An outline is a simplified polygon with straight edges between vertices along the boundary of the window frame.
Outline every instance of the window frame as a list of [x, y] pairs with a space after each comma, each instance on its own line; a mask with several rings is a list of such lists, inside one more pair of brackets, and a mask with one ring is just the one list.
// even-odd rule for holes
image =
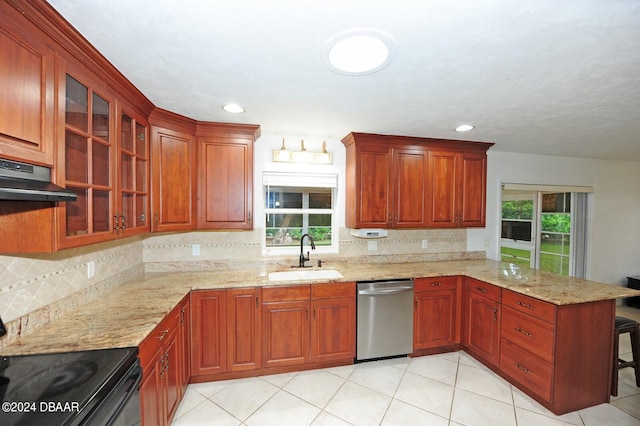
[[[263, 174], [263, 181], [262, 192], [264, 201], [263, 206], [262, 231], [261, 240], [262, 254], [268, 256], [299, 255], [300, 249], [299, 245], [281, 246], [267, 246], [267, 219], [269, 214], [303, 214], [303, 231], [308, 230], [308, 219], [310, 214], [328, 214], [331, 218], [331, 245], [316, 245], [315, 253], [338, 253], [339, 232], [337, 224], [337, 201], [338, 197], [337, 182], [337, 175], [330, 175], [336, 183], [332, 185], [331, 180], [320, 179], [316, 181], [310, 180], [307, 174], [290, 174], [285, 180], [268, 178]], [[300, 189], [303, 195], [303, 204], [301, 208], [277, 208], [268, 206], [269, 195], [272, 187]], [[321, 188], [331, 194], [331, 209], [325, 209], [309, 208], [309, 193]], [[305, 241], [305, 252], [310, 250], [309, 242]]]

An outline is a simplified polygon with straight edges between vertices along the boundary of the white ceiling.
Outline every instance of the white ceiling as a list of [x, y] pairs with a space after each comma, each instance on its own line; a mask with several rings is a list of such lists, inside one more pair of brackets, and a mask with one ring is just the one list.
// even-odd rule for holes
[[[260, 124], [263, 134], [303, 135], [338, 141], [350, 131], [496, 142], [492, 150], [542, 154], [640, 161], [640, 1], [634, 0], [404, 0], [387, 1], [325, 0], [321, 1], [279, 0], [208, 1], [204, 0], [49, 0], [51, 4], [157, 106], [198, 120]], [[378, 73], [362, 76], [347, 76], [330, 72], [321, 61], [323, 45], [338, 33], [355, 28], [376, 29], [386, 33], [398, 43], [395, 61]], [[246, 108], [246, 113], [234, 116], [221, 110], [222, 105], [233, 100]], [[472, 123], [477, 129], [463, 134], [451, 130], [460, 123]]]

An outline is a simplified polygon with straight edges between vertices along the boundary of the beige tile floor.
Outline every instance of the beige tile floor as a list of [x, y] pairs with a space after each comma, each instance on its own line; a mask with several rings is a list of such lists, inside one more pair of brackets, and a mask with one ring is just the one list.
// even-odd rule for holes
[[[557, 417], [465, 353], [461, 352], [415, 358], [400, 358], [311, 371], [190, 385], [172, 424], [176, 426], [189, 425], [296, 425], [450, 425], [454, 426], [551, 425], [640, 425], [640, 388], [636, 387], [632, 369], [628, 368], [620, 371], [619, 395], [609, 403]], [[618, 309], [618, 314], [640, 319], [640, 310], [631, 308]], [[630, 356], [630, 344], [627, 334], [620, 343], [622, 356]]]

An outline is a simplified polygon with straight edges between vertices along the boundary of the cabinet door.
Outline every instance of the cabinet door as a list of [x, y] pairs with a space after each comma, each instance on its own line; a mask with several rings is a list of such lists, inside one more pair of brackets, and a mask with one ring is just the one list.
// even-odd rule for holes
[[148, 126], [145, 121], [128, 112], [121, 111], [119, 115], [118, 148], [119, 153], [118, 164], [118, 188], [117, 205], [115, 215], [115, 225], [116, 235], [121, 237], [150, 232], [149, 211], [149, 143]]
[[190, 313], [190, 300], [188, 296], [180, 305], [180, 319], [178, 340], [180, 348], [180, 354], [179, 363], [180, 375], [181, 393], [183, 396], [189, 383], [191, 371], [190, 366], [191, 353], [190, 330], [189, 319], [191, 318]]
[[244, 289], [226, 289], [227, 325], [228, 371], [252, 370], [260, 367], [261, 319], [261, 314], [259, 295], [260, 288], [248, 288]]
[[309, 301], [292, 301], [290, 302], [277, 302], [263, 303], [262, 308], [263, 316], [262, 320], [263, 336], [262, 349], [262, 367], [270, 367], [303, 364], [309, 360]]
[[312, 302], [311, 345], [311, 361], [315, 362], [346, 359], [351, 359], [355, 358], [356, 305], [354, 297], [347, 297], [331, 299], [316, 300]]
[[460, 182], [458, 186], [459, 193], [457, 203], [457, 209], [459, 217], [459, 221], [458, 226], [465, 227], [484, 227], [486, 220], [486, 153], [464, 152], [460, 154]]
[[191, 323], [192, 331], [192, 356], [191, 360], [192, 376], [220, 373], [226, 371], [226, 323], [225, 290], [207, 290], [205, 291], [191, 291], [191, 299], [192, 319]]
[[52, 165], [54, 161], [54, 143], [55, 53], [45, 42], [40, 32], [29, 21], [6, 2], [1, 2], [0, 13], [3, 17], [3, 24], [0, 30], [0, 78], [3, 82], [0, 100], [0, 153], [4, 158], [22, 160], [26, 162]]
[[488, 362], [494, 365], [498, 365], [499, 361], [500, 331], [500, 323], [501, 307], [499, 303], [488, 298], [472, 293], [468, 293], [466, 325], [467, 333], [467, 346], [478, 355]]
[[394, 228], [416, 228], [425, 227], [427, 223], [427, 214], [426, 205], [428, 196], [427, 187], [428, 151], [424, 149], [393, 149], [394, 194], [393, 223]]
[[163, 387], [164, 401], [164, 420], [165, 424], [169, 424], [178, 408], [181, 398], [181, 389], [180, 354], [181, 348], [179, 344], [177, 328], [172, 329], [174, 330], [170, 330], [163, 342], [163, 360], [162, 365], [163, 369], [161, 375], [164, 382]]
[[448, 228], [457, 226], [458, 218], [456, 208], [456, 186], [458, 170], [457, 153], [445, 151], [429, 151], [428, 178], [427, 224], [430, 227]]
[[144, 426], [155, 426], [163, 424], [162, 420], [163, 416], [162, 393], [160, 387], [161, 382], [160, 373], [162, 367], [160, 364], [160, 351], [156, 351], [153, 360], [148, 366], [143, 366], [143, 379], [139, 389], [140, 397], [140, 402], [141, 424]]
[[347, 176], [355, 175], [355, 186], [348, 182], [347, 189], [347, 226], [354, 228], [388, 228], [391, 224], [391, 208], [392, 202], [391, 173], [392, 157], [391, 150], [385, 146], [369, 145], [358, 145], [350, 148], [354, 153], [348, 152], [347, 167]]
[[198, 172], [198, 200], [197, 223], [198, 229], [252, 229], [253, 197], [253, 140], [236, 138], [230, 139], [219, 137], [200, 137], [198, 141], [199, 148], [198, 159], [199, 163]]
[[152, 171], [152, 231], [157, 232], [191, 230], [195, 229], [195, 185], [196, 155], [195, 136], [189, 134], [160, 127], [152, 126], [151, 147]]
[[66, 188], [77, 194], [77, 200], [59, 205], [60, 248], [74, 247], [114, 239], [115, 217], [115, 143], [113, 127], [113, 103], [100, 87], [101, 83], [83, 74], [76, 75], [66, 74], [62, 82], [66, 96], [65, 101], [64, 144], [58, 165], [61, 171], [58, 176], [65, 181]]
[[443, 289], [437, 288], [433, 290], [416, 292], [414, 296], [415, 300], [414, 323], [414, 349], [418, 349], [433, 348], [452, 345], [457, 343], [456, 333], [457, 327], [457, 293], [455, 288]]

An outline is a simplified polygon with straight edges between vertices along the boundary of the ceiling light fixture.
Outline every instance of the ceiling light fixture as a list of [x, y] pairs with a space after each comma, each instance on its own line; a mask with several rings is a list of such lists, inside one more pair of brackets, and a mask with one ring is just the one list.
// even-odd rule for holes
[[245, 110], [241, 105], [234, 103], [230, 103], [223, 106], [222, 107], [223, 110], [230, 113], [239, 114], [245, 112]]
[[322, 54], [323, 63], [334, 72], [346, 75], [364, 75], [377, 72], [389, 65], [395, 57], [397, 49], [394, 40], [380, 31], [359, 29], [343, 32], [332, 38], [325, 44]]
[[464, 124], [459, 126], [454, 129], [457, 132], [466, 132], [474, 129], [475, 127], [472, 125], [466, 124]]

